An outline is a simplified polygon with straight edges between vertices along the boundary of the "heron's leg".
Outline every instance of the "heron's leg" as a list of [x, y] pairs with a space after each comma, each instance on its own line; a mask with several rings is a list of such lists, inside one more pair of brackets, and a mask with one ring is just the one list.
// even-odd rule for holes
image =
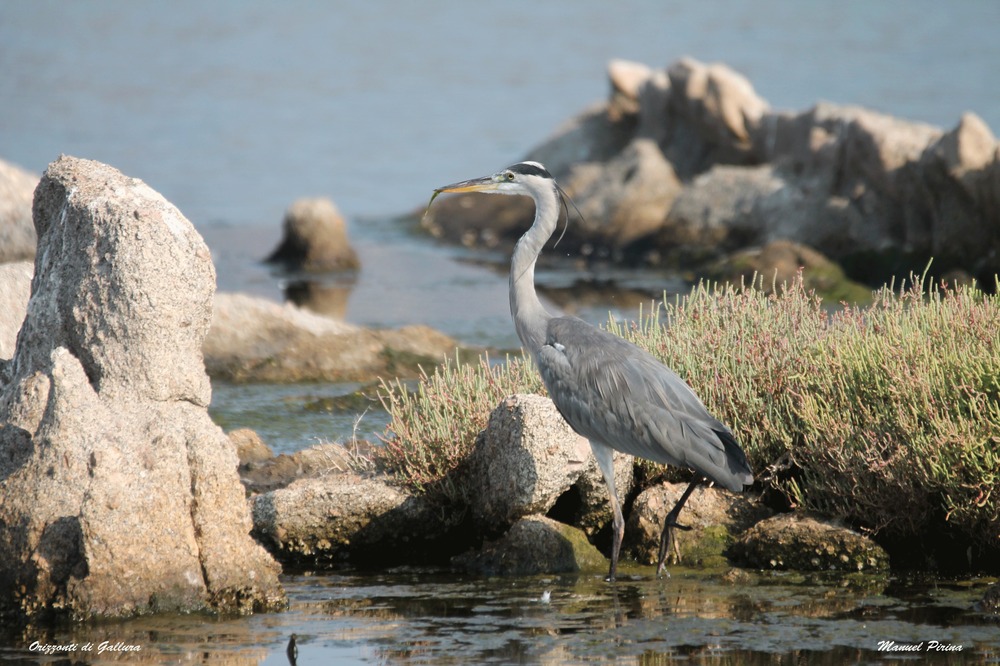
[[696, 486], [700, 484], [703, 478], [699, 476], [695, 476], [671, 511], [667, 515], [664, 522], [663, 530], [661, 534], [657, 570], [657, 576], [663, 575], [665, 568], [665, 562], [671, 539], [671, 531], [675, 528], [685, 530], [690, 530], [690, 527], [677, 523], [677, 519], [681, 510]]
[[608, 488], [613, 517], [612, 527], [613, 531], [613, 540], [610, 566], [607, 581], [612, 582], [616, 579], [616, 572], [620, 549], [624, 533], [624, 520], [619, 499], [617, 494], [615, 482], [613, 460], [613, 450], [603, 443], [591, 441], [591, 447]]

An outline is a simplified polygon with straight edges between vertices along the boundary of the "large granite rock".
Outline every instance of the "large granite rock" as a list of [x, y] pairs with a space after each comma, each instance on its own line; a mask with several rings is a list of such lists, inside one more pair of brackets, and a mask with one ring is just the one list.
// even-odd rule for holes
[[587, 469], [592, 458], [590, 446], [586, 439], [574, 432], [561, 416], [549, 398], [531, 394], [511, 395], [494, 409], [471, 454], [458, 475], [471, 519], [485, 533], [494, 533], [507, 528], [520, 518], [549, 511], [561, 495], [571, 488]]
[[251, 521], [237, 473], [237, 455], [229, 439], [209, 418], [210, 387], [200, 352], [211, 319], [215, 277], [208, 248], [183, 215], [147, 185], [98, 162], [62, 157], [49, 166], [35, 194], [33, 214], [39, 242], [30, 301], [13, 359], [0, 371], [0, 607], [8, 614], [27, 618], [57, 611], [74, 617], [117, 616], [151, 612], [214, 609], [227, 612], [277, 608], [285, 602], [276, 563], [250, 536]]

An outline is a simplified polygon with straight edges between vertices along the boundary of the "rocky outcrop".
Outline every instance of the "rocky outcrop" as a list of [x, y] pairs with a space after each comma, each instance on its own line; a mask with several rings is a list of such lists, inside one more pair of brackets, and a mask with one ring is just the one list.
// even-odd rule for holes
[[332, 202], [325, 198], [308, 198], [295, 201], [286, 212], [283, 222], [283, 238], [279, 245], [265, 261], [278, 264], [291, 271], [324, 272], [355, 270], [360, 266], [357, 254], [348, 239], [345, 220]]
[[422, 325], [407, 326], [394, 330], [376, 330], [366, 329], [307, 311], [288, 303], [282, 304], [243, 294], [218, 294], [215, 299], [212, 325], [204, 344], [205, 365], [211, 377], [235, 381], [282, 382], [313, 381], [348, 381], [369, 380], [377, 376], [416, 375], [419, 365], [432, 366], [454, 352], [458, 344], [446, 335]]
[[[850, 278], [870, 283], [913, 270], [921, 272], [931, 257], [940, 272], [961, 268], [989, 284], [1000, 269], [1000, 145], [982, 120], [968, 112], [950, 132], [856, 107], [822, 103], [799, 113], [772, 110], [744, 77], [724, 66], [683, 59], [663, 71], [617, 60], [608, 67], [612, 91], [606, 104], [586, 109], [525, 157], [545, 163], [584, 214], [582, 221], [574, 213], [561, 248], [591, 258], [631, 264], [637, 261], [699, 268], [732, 252], [784, 240], [809, 246], [844, 266]], [[437, 235], [470, 245], [507, 246], [532, 222], [532, 204], [525, 198], [466, 195], [441, 200], [423, 217], [423, 225]]]
[[889, 559], [884, 549], [869, 538], [832, 522], [794, 513], [776, 515], [759, 523], [746, 531], [730, 550], [731, 556], [754, 567], [765, 569], [789, 569], [801, 571], [821, 571], [834, 570], [846, 572], [873, 571], [889, 569]]
[[38, 176], [0, 159], [0, 263], [13, 262], [34, 259], [37, 239], [32, 219], [32, 200], [34, 191], [39, 180]]
[[[252, 496], [254, 535], [284, 563], [296, 567], [376, 566], [421, 563], [449, 564], [461, 571], [486, 575], [517, 575], [604, 570], [608, 561], [591, 544], [605, 542], [610, 515], [606, 488], [586, 442], [571, 430], [547, 397], [513, 394], [496, 407], [470, 455], [449, 478], [457, 493], [414, 493], [394, 484], [391, 478], [356, 473], [358, 456], [365, 457], [364, 449], [349, 451], [341, 445], [322, 445], [293, 454], [270, 457], [251, 433], [231, 433], [245, 451], [241, 472], [248, 486], [262, 493]], [[692, 530], [677, 530], [668, 563], [713, 568], [729, 566], [730, 560], [756, 568], [809, 570], [878, 571], [888, 567], [886, 552], [871, 540], [831, 523], [793, 513], [777, 516], [755, 495], [702, 486], [689, 497], [679, 520]], [[626, 529], [623, 555], [648, 566], [656, 563], [663, 521], [688, 484], [663, 483], [647, 488], [632, 498], [633, 460], [624, 454], [616, 459], [616, 482], [625, 504]], [[263, 473], [252, 482], [248, 476]]]
[[62, 157], [49, 166], [36, 191], [33, 211], [39, 246], [28, 309], [14, 355], [0, 376], [0, 608], [9, 615], [32, 617], [54, 612], [83, 617], [207, 609], [230, 612], [278, 608], [285, 602], [275, 561], [250, 538], [250, 517], [236, 472], [237, 456], [227, 436], [209, 419], [210, 385], [202, 363], [201, 346], [209, 326], [215, 277], [208, 248], [182, 214], [145, 184], [98, 162]]
[[[611, 520], [606, 487], [591, 454], [589, 444], [570, 429], [548, 398], [536, 395], [512, 395], [494, 410], [487, 428], [479, 436], [474, 451], [451, 478], [458, 491], [447, 499], [435, 493], [413, 494], [380, 476], [360, 476], [355, 472], [366, 455], [366, 443], [320, 445], [289, 455], [267, 457], [251, 432], [230, 433], [247, 453], [239, 471], [248, 491], [260, 494], [252, 498], [255, 535], [282, 561], [295, 566], [333, 566], [348, 562], [357, 565], [436, 561], [489, 538], [500, 537], [522, 519], [539, 518], [561, 501], [571, 509], [559, 509], [562, 527], [578, 535], [584, 541]], [[616, 455], [616, 482], [623, 498], [630, 491], [633, 475], [631, 456]], [[494, 566], [469, 554], [463, 566], [475, 570]], [[584, 533], [566, 522], [587, 529]]]

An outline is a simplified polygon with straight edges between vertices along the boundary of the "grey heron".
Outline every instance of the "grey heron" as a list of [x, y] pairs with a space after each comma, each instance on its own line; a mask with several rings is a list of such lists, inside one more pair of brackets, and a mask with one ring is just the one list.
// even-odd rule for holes
[[575, 431], [588, 439], [608, 489], [612, 511], [613, 540], [608, 581], [614, 581], [625, 524], [614, 480], [613, 449], [658, 462], [693, 469], [695, 476], [665, 519], [658, 554], [657, 575], [662, 575], [673, 528], [691, 529], [676, 522], [681, 510], [696, 486], [705, 478], [736, 492], [754, 481], [746, 455], [727, 426], [711, 415], [687, 383], [646, 351], [617, 336], [575, 317], [551, 315], [541, 304], [534, 286], [534, 268], [543, 246], [554, 233], [564, 201], [562, 190], [542, 164], [530, 161], [514, 164], [492, 175], [436, 188], [434, 195], [449, 192], [475, 192], [531, 196], [535, 205], [534, 223], [516, 243], [511, 261], [509, 292], [511, 313], [519, 340], [531, 356], [558, 411]]

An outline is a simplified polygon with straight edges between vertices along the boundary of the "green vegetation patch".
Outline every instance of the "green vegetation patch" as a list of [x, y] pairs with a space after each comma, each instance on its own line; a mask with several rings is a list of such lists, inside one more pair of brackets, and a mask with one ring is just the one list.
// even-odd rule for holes
[[[758, 287], [696, 287], [689, 295], [668, 301], [627, 326], [611, 321], [607, 327], [653, 353], [692, 385], [711, 411], [733, 428], [762, 484], [778, 489], [795, 505], [897, 538], [918, 537], [942, 526], [994, 551], [1000, 546], [1000, 300], [971, 287], [928, 287], [919, 279], [897, 289], [890, 286], [876, 292], [871, 306], [829, 309], [799, 281], [771, 293]], [[422, 376], [414, 393], [397, 383], [383, 384], [380, 397], [392, 417], [378, 461], [412, 488], [425, 491], [453, 472], [471, 449], [491, 410], [509, 393], [545, 392], [528, 359], [515, 356], [502, 365], [450, 363]]]

